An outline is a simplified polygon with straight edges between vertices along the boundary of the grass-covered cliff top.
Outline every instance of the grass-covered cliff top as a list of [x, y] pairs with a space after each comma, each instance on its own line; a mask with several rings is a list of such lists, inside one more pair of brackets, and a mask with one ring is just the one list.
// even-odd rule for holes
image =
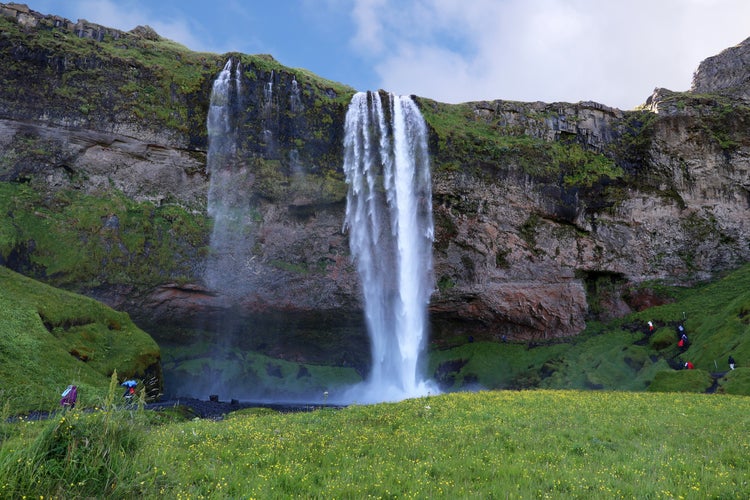
[[550, 141], [531, 133], [535, 129], [540, 135], [549, 126], [545, 122], [552, 116], [559, 117], [551, 110], [532, 109], [532, 104], [516, 103], [517, 113], [523, 117], [517, 125], [509, 125], [499, 116], [483, 116], [477, 103], [447, 104], [420, 98], [420, 108], [433, 133], [436, 142], [431, 149], [435, 152], [434, 160], [438, 171], [472, 170], [479, 175], [486, 173], [494, 176], [498, 171], [515, 169], [536, 178], [556, 180], [561, 173], [565, 187], [589, 187], [603, 177], [613, 180], [624, 177], [623, 169], [617, 165], [611, 154], [606, 155], [605, 151], [586, 148], [578, 140]]
[[347, 102], [354, 91], [351, 87], [319, 77], [306, 70], [287, 68], [268, 55], [222, 54], [195, 52], [142, 27], [126, 33], [105, 29], [100, 40], [80, 36], [66, 25], [55, 26], [60, 17], [44, 16], [33, 27], [19, 23], [16, 18], [0, 15], [0, 51], [5, 65], [0, 73], [0, 115], [27, 117], [44, 115], [45, 119], [55, 123], [109, 129], [116, 123], [138, 122], [138, 126], [163, 135], [166, 129], [174, 135], [187, 135], [192, 146], [205, 143], [205, 119], [212, 82], [230, 56], [240, 62], [249, 79], [273, 72], [293, 73], [303, 93], [323, 102]]
[[107, 392], [111, 374], [116, 370], [121, 377], [160, 377], [159, 363], [159, 348], [151, 337], [133, 324], [127, 314], [116, 311], [94, 300], [54, 288], [0, 267], [0, 394], [7, 411], [14, 413], [38, 409], [47, 410], [57, 407], [61, 391], [70, 383], [79, 386], [79, 401], [82, 406], [94, 406]]

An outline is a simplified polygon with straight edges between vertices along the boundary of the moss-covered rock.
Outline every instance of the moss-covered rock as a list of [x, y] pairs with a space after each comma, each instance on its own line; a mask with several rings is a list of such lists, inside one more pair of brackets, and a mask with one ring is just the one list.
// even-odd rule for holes
[[719, 379], [719, 386], [717, 390], [720, 393], [750, 396], [750, 368], [747, 367], [737, 368], [738, 369], [728, 371], [724, 376]]
[[697, 369], [686, 369], [682, 370], [666, 370], [656, 373], [651, 384], [649, 385], [648, 390], [652, 392], [693, 392], [700, 393], [705, 392], [712, 385], [714, 380], [708, 371]]

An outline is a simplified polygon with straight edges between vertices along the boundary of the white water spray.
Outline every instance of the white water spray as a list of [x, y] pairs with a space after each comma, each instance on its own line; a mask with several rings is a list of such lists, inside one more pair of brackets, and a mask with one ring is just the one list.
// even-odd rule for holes
[[415, 103], [409, 97], [360, 92], [353, 96], [346, 116], [344, 152], [344, 168], [349, 189], [347, 200], [346, 225], [349, 231], [350, 246], [362, 283], [368, 332], [372, 343], [372, 368], [368, 379], [351, 390], [346, 399], [359, 402], [392, 401], [439, 392], [436, 387], [420, 375], [419, 359], [426, 339], [427, 307], [433, 286], [432, 269], [432, 255], [433, 227], [429, 162], [425, 123]]
[[207, 170], [210, 176], [210, 184], [208, 194], [208, 214], [214, 220], [210, 244], [211, 252], [206, 261], [205, 281], [210, 288], [221, 291], [228, 295], [244, 293], [248, 285], [246, 278], [252, 245], [250, 204], [248, 197], [251, 189], [245, 187], [248, 183], [248, 170], [237, 154], [237, 127], [233, 120], [241, 95], [241, 68], [239, 62], [234, 69], [231, 58], [213, 83], [207, 122], [207, 128], [209, 144], [207, 162]]

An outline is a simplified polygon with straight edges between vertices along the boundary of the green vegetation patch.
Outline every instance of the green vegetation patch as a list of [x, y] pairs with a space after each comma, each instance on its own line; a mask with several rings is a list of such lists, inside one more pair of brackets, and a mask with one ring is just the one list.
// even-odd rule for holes
[[502, 344], [486, 342], [472, 342], [451, 349], [431, 351], [429, 359], [429, 372], [448, 390], [472, 389], [480, 387], [491, 389], [517, 389], [537, 386], [540, 380], [539, 373], [544, 363], [558, 354], [567, 350], [567, 346], [560, 344], [544, 349], [529, 349], [524, 344]]
[[578, 144], [567, 144], [555, 141], [552, 146], [552, 164], [554, 168], [564, 173], [563, 182], [566, 187], [580, 187], [589, 188], [604, 178], [612, 180], [621, 179], [624, 174], [623, 170], [611, 159], [601, 154], [583, 148]]
[[712, 385], [713, 380], [709, 373], [704, 370], [685, 369], [674, 371], [663, 371], [656, 373], [653, 381], [649, 387], [649, 391], [662, 392], [704, 392]]
[[119, 283], [146, 286], [169, 279], [180, 281], [191, 275], [195, 260], [205, 255], [210, 229], [204, 216], [193, 214], [176, 205], [155, 206], [147, 202], [139, 203], [129, 199], [119, 192], [111, 191], [108, 196], [87, 195], [74, 191], [64, 191], [45, 198], [28, 184], [0, 183], [0, 209], [6, 216], [0, 220], [0, 256], [7, 262], [15, 252], [26, 260], [17, 264], [27, 274], [43, 277], [51, 284], [83, 290], [107, 283]]
[[727, 394], [732, 394], [750, 396], [750, 367], [746, 367], [744, 368], [739, 368], [726, 372], [725, 376], [719, 379], [719, 387], [716, 392]]
[[136, 327], [125, 313], [118, 312], [94, 300], [48, 286], [15, 273], [0, 266], [0, 383], [0, 392], [13, 413], [54, 408], [58, 404], [62, 390], [70, 383], [79, 386], [79, 400], [81, 405], [90, 405], [106, 394], [110, 375], [116, 370], [124, 377], [160, 377], [159, 365], [160, 353], [159, 347], [149, 335]]
[[[690, 341], [688, 349], [681, 354], [682, 359], [689, 360], [698, 368], [713, 372], [722, 372], [728, 370], [727, 360], [730, 354], [737, 360], [737, 366], [750, 367], [750, 325], [748, 313], [750, 309], [750, 265], [746, 264], [723, 278], [714, 282], [681, 291], [676, 302], [652, 308], [632, 315], [631, 319], [642, 321], [654, 320], [658, 324], [674, 329], [678, 323], [683, 323]], [[678, 341], [675, 333], [674, 341]]]

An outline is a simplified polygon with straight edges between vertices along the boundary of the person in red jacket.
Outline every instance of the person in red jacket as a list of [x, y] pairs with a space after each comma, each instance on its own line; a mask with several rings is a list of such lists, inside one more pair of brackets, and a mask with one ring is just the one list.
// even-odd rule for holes
[[685, 366], [686, 369], [693, 369], [694, 367], [694, 365], [689, 361], [687, 361], [684, 366]]

